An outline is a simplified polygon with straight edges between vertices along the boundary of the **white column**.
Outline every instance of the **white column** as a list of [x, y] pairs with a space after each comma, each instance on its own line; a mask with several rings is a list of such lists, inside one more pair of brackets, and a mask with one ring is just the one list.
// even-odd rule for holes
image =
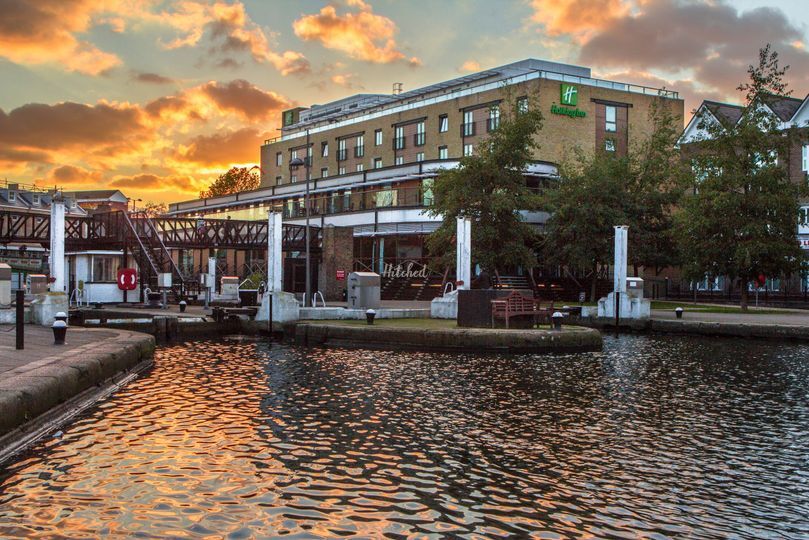
[[628, 226], [615, 226], [614, 263], [614, 292], [626, 293], [627, 263], [627, 254]]
[[212, 292], [214, 292], [216, 288], [216, 264], [217, 260], [216, 257], [208, 257], [208, 273], [210, 276], [210, 281], [212, 285]]
[[279, 212], [270, 212], [268, 224], [268, 263], [267, 267], [268, 277], [267, 287], [269, 292], [279, 292], [283, 290], [282, 274], [283, 270], [282, 231], [282, 214]]
[[50, 219], [50, 275], [54, 280], [51, 285], [51, 292], [65, 292], [66, 285], [65, 278], [65, 204], [61, 194], [56, 193], [53, 198], [51, 206]]
[[471, 220], [459, 217], [457, 220], [456, 241], [456, 278], [458, 282], [463, 282], [463, 284], [458, 286], [459, 289], [469, 289], [471, 284]]

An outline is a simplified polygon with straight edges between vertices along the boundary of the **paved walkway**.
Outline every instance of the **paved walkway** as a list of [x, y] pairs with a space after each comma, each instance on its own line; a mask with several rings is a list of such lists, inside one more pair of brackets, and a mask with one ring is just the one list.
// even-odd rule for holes
[[153, 336], [128, 331], [104, 329], [69, 328], [65, 346], [54, 346], [51, 328], [25, 324], [25, 349], [17, 351], [15, 347], [15, 333], [9, 330], [12, 326], [3, 324], [0, 328], [0, 457], [10, 438], [18, 437], [10, 432], [22, 426], [29, 426], [31, 421], [90, 389], [96, 388], [115, 377], [151, 358], [154, 350], [155, 342]]
[[69, 328], [65, 346], [55, 346], [51, 328], [28, 324], [24, 326], [25, 330], [24, 350], [16, 350], [16, 335], [14, 325], [0, 325], [0, 381], [16, 375], [20, 375], [26, 372], [51, 363], [68, 354], [80, 353], [96, 349], [100, 343], [118, 337], [118, 332], [98, 329]]
[[[682, 321], [693, 321], [727, 323], [737, 323], [780, 326], [802, 326], [809, 327], [809, 312], [797, 311], [797, 310], [774, 313], [709, 313], [689, 310], [687, 306], [683, 306], [685, 310]], [[652, 310], [652, 318], [663, 320], [676, 320], [676, 316], [672, 310]]]

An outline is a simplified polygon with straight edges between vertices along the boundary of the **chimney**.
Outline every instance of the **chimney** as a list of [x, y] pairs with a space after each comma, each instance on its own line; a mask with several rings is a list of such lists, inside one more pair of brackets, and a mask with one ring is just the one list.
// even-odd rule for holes
[[403, 83], [399, 82], [395, 82], [397, 83], [393, 83], [393, 89], [392, 94], [394, 95], [398, 95], [402, 93], [403, 89]]

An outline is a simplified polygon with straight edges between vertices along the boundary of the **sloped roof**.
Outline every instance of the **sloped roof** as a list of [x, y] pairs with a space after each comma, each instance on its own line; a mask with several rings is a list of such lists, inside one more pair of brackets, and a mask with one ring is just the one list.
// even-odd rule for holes
[[776, 114], [781, 121], [788, 121], [792, 118], [803, 102], [802, 99], [786, 96], [782, 96], [771, 94], [765, 94], [761, 96], [762, 101]]
[[119, 190], [89, 190], [87, 191], [81, 191], [63, 192], [63, 196], [75, 199], [78, 201], [95, 200], [109, 200], [114, 197], [119, 196], [125, 199], [127, 197]]
[[712, 101], [705, 100], [703, 104], [725, 128], [729, 128], [735, 125], [741, 117], [744, 109], [742, 106]]

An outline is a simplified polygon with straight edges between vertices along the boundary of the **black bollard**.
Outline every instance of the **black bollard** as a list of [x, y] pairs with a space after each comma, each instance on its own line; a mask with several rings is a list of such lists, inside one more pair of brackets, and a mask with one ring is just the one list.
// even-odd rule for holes
[[373, 325], [376, 313], [374, 309], [368, 309], [366, 312], [366, 320], [368, 325]]
[[16, 290], [16, 350], [24, 350], [24, 294], [25, 294], [23, 290]]
[[64, 345], [65, 341], [67, 328], [67, 324], [63, 321], [56, 320], [53, 324], [52, 329], [54, 337], [54, 345]]

